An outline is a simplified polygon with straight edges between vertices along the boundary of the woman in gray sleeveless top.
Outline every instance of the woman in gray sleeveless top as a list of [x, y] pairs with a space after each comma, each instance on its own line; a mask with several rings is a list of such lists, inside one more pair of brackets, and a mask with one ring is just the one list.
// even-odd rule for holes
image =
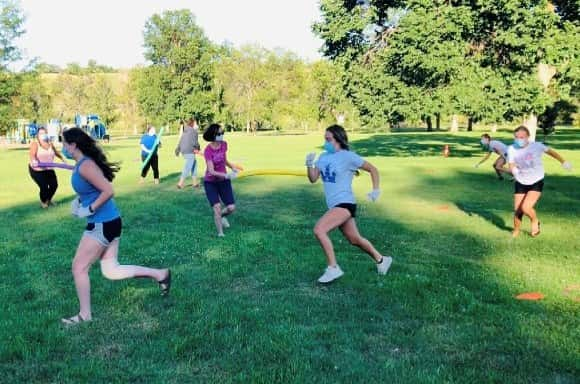
[[180, 152], [183, 156], [185, 161], [177, 188], [182, 189], [184, 185], [185, 180], [188, 176], [192, 176], [192, 184], [194, 188], [199, 188], [199, 183], [197, 179], [197, 164], [195, 156], [196, 152], [199, 152], [200, 148], [198, 138], [198, 126], [196, 120], [192, 116], [184, 127], [174, 154], [179, 157]]

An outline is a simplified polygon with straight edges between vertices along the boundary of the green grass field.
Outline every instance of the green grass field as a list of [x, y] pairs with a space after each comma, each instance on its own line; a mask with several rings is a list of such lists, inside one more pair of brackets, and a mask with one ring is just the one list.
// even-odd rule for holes
[[[44, 211], [38, 206], [37, 189], [27, 173], [27, 149], [0, 150], [3, 167], [0, 183], [0, 383], [178, 383], [203, 382], [229, 383], [580, 383], [580, 166], [580, 130], [560, 130], [548, 142], [577, 167], [571, 174], [561, 169], [557, 162], [545, 157], [547, 174], [545, 193], [538, 207], [543, 229], [539, 239], [528, 236], [529, 222], [518, 239], [511, 239], [512, 183], [496, 181], [489, 161], [478, 170], [472, 167], [481, 155], [478, 134], [414, 133], [352, 136], [353, 149], [380, 168], [382, 195], [376, 204], [363, 199], [372, 186], [367, 173], [355, 179], [354, 186], [359, 202], [358, 228], [379, 250], [395, 258], [388, 276], [378, 276], [370, 259], [334, 233], [335, 246], [345, 277], [328, 287], [315, 284], [325, 265], [324, 256], [312, 234], [313, 225], [325, 210], [321, 184], [310, 185], [305, 177], [248, 177], [234, 182], [238, 208], [223, 239], [216, 238], [211, 213], [202, 190], [177, 190], [175, 186], [183, 160], [172, 155], [176, 137], [166, 137], [160, 155], [161, 185], [138, 185], [138, 139], [115, 142], [105, 146], [112, 159], [122, 161], [122, 169], [114, 184], [124, 223], [119, 262], [173, 268], [174, 283], [170, 297], [161, 298], [156, 284], [148, 280], [108, 281], [101, 276], [97, 265], [91, 272], [94, 322], [71, 328], [61, 326], [60, 317], [77, 314], [78, 306], [69, 264], [85, 224], [69, 215], [69, 204], [73, 195], [67, 171], [59, 171], [58, 207]], [[249, 169], [270, 168], [303, 169], [304, 154], [321, 148], [322, 134], [305, 136], [259, 136], [227, 135], [231, 159]], [[529, 302], [514, 300], [515, 294], [537, 290], [547, 295], [543, 301]], [[445, 143], [451, 144], [452, 158], [443, 158], [440, 151]], [[499, 136], [509, 141], [507, 131]]]

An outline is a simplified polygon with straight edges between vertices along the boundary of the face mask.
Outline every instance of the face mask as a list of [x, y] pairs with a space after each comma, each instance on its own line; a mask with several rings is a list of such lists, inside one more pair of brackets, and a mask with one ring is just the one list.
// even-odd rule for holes
[[325, 141], [324, 146], [323, 145], [325, 151], [332, 154], [333, 153], [337, 152], [336, 151], [335, 147], [329, 142], [327, 141]]
[[47, 135], [42, 135], [41, 134], [40, 139], [45, 142], [49, 142], [50, 140], [49, 136]]
[[220, 142], [224, 140], [224, 134], [222, 134], [217, 136], [216, 135], [215, 141], [216, 141]]
[[481, 139], [481, 143], [483, 146], [487, 146], [489, 145], [489, 141], [485, 139]]
[[72, 154], [68, 151], [66, 147], [63, 146], [62, 149], [62, 153], [65, 157], [66, 158], [70, 160], [74, 160], [74, 158]]
[[156, 130], [152, 130], [148, 132], [149, 137], [150, 136], [154, 136], [156, 132], [154, 131]]
[[517, 139], [517, 137], [514, 141], [514, 146], [517, 148], [522, 148], [526, 146], [528, 141], [527, 139]]

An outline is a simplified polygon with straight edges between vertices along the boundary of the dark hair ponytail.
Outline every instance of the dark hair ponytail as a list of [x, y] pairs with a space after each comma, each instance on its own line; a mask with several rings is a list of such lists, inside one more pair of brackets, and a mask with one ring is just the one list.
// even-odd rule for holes
[[338, 125], [335, 124], [327, 128], [326, 131], [330, 132], [334, 138], [339, 144], [341, 148], [342, 149], [349, 150], [349, 147], [347, 134], [345, 130], [342, 126]]
[[74, 143], [79, 150], [86, 156], [92, 159], [102, 171], [107, 180], [111, 181], [115, 178], [115, 173], [120, 170], [119, 163], [108, 162], [106, 156], [103, 151], [92, 138], [81, 129], [76, 127], [65, 130], [62, 134], [64, 141], [70, 144]]

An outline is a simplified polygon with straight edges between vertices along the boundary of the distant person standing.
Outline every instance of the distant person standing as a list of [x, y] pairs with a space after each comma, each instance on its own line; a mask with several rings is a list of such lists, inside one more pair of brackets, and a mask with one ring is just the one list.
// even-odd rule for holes
[[498, 140], [492, 140], [491, 136], [487, 134], [483, 134], [481, 137], [481, 143], [487, 153], [482, 160], [475, 164], [475, 168], [477, 168], [486, 161], [488, 160], [492, 153], [496, 153], [498, 157], [494, 163], [493, 167], [497, 175], [499, 180], [504, 180], [502, 173], [511, 174], [509, 170], [505, 169], [504, 167], [507, 162], [507, 153], [508, 149], [507, 145], [502, 142]]
[[58, 150], [54, 146], [47, 133], [46, 128], [42, 127], [37, 130], [37, 137], [31, 142], [29, 150], [29, 173], [31, 177], [40, 189], [39, 196], [42, 208], [48, 208], [52, 204], [52, 199], [58, 187], [57, 177], [55, 171], [51, 168], [39, 168], [37, 163], [52, 163], [57, 156], [61, 161], [65, 162], [64, 158]]
[[200, 149], [198, 135], [199, 137], [199, 129], [196, 120], [192, 116], [184, 127], [175, 151], [176, 157], [181, 153], [185, 160], [180, 179], [177, 185], [177, 188], [182, 189], [184, 185], [185, 179], [190, 175], [192, 179], [192, 186], [197, 189], [200, 185], [197, 178], [197, 163], [195, 155]]
[[[141, 183], [144, 183], [145, 179], [150, 168], [153, 168], [154, 182], [155, 184], [159, 184], [158, 150], [158, 148], [161, 144], [157, 140], [156, 130], [154, 126], [149, 125], [147, 131], [141, 138], [140, 144], [141, 148], [141, 156], [142, 162], [148, 161], [144, 165], [141, 174]], [[148, 156], [150, 158], [147, 160]]]

